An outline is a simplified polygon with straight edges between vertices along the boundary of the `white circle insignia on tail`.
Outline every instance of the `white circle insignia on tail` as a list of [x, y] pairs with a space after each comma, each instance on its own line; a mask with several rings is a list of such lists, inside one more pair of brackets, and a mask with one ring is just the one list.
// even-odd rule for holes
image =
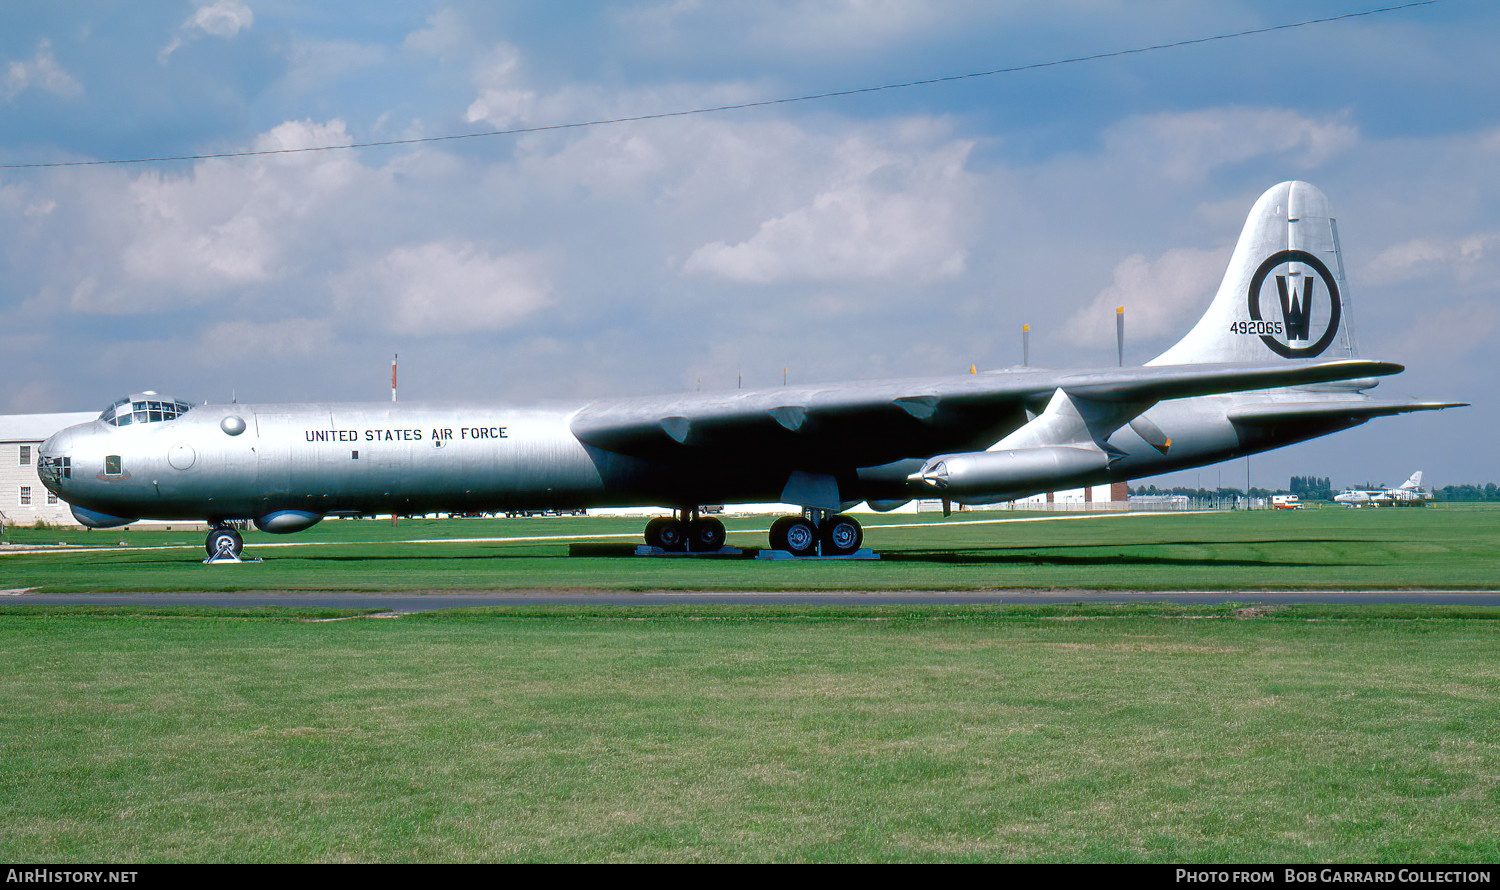
[[[1289, 358], [1310, 358], [1322, 354], [1336, 337], [1341, 322], [1341, 298], [1336, 280], [1326, 265], [1312, 253], [1300, 250], [1284, 250], [1270, 256], [1259, 266], [1250, 283], [1248, 295], [1248, 310], [1252, 323], [1271, 322], [1275, 334], [1265, 332], [1264, 326], [1257, 325], [1252, 328], [1266, 346], [1279, 355]], [[1314, 313], [1315, 302], [1322, 302], [1315, 286], [1316, 279], [1297, 270], [1275, 275], [1275, 285], [1270, 298], [1280, 315], [1280, 324], [1262, 316], [1262, 289], [1272, 271], [1283, 265], [1300, 265], [1310, 268], [1323, 283], [1329, 310], [1325, 313]], [[1314, 336], [1312, 330], [1315, 315], [1322, 315], [1327, 327]]]

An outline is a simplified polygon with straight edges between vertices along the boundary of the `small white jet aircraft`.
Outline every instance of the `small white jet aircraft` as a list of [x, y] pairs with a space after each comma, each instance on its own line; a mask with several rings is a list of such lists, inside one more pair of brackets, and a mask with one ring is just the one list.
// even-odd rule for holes
[[1407, 481], [1397, 488], [1387, 488], [1368, 490], [1348, 489], [1335, 496], [1334, 501], [1351, 508], [1390, 506], [1424, 506], [1434, 498], [1431, 491], [1422, 487], [1422, 471], [1417, 471]]
[[206, 544], [211, 555], [238, 552], [241, 540], [228, 523], [247, 519], [266, 532], [303, 530], [329, 515], [459, 513], [656, 505], [674, 510], [646, 525], [646, 543], [668, 550], [714, 551], [725, 543], [724, 525], [702, 511], [705, 504], [775, 502], [799, 505], [804, 513], [780, 518], [770, 528], [771, 547], [800, 555], [849, 554], [862, 544], [861, 524], [843, 512], [861, 501], [886, 511], [917, 497], [980, 504], [1201, 466], [1343, 430], [1383, 416], [1453, 407], [1453, 403], [1377, 399], [1367, 392], [1402, 365], [1356, 358], [1345, 311], [1346, 288], [1336, 226], [1324, 193], [1304, 182], [1285, 182], [1265, 192], [1251, 210], [1220, 287], [1201, 319], [1177, 344], [1143, 367], [1060, 370], [1016, 368], [959, 375], [596, 401], [536, 407], [495, 404], [192, 404], [146, 392], [114, 401], [96, 420], [60, 431], [40, 447], [39, 475], [87, 527], [110, 527], [145, 518], [206, 520], [213, 529]]

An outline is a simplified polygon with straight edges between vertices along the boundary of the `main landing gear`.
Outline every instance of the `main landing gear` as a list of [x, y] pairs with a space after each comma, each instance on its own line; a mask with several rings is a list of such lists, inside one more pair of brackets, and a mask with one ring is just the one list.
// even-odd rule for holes
[[852, 554], [859, 550], [863, 540], [862, 526], [852, 517], [823, 510], [810, 510], [809, 515], [780, 517], [770, 528], [770, 545], [772, 550], [782, 550], [799, 557], [818, 556], [843, 556]]
[[715, 518], [701, 516], [698, 508], [685, 508], [674, 512], [674, 517], [658, 517], [649, 521], [645, 530], [646, 544], [666, 552], [716, 552], [723, 548], [726, 538], [726, 531], [722, 522]]
[[[825, 510], [810, 510], [801, 516], [783, 516], [774, 522], [769, 533], [770, 549], [796, 557], [847, 556], [859, 551], [863, 542], [863, 531], [859, 522], [849, 516]], [[645, 530], [646, 545], [666, 553], [720, 553], [724, 548], [726, 534], [723, 524], [717, 518], [701, 516], [698, 508], [683, 508], [675, 511], [672, 517], [658, 517], [649, 521]]]

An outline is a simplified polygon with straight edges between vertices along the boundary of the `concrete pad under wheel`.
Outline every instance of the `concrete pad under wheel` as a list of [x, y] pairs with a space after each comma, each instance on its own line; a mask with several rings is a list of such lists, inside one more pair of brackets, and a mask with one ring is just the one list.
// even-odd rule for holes
[[661, 548], [649, 545], [637, 545], [634, 550], [634, 555], [641, 556], [683, 558], [748, 558], [751, 554], [746, 553], [742, 548], [727, 546], [711, 551], [666, 551]]
[[757, 554], [756, 559], [783, 560], [877, 560], [882, 557], [868, 548], [862, 548], [848, 554], [826, 555], [811, 555], [801, 556], [782, 550], [762, 550]]

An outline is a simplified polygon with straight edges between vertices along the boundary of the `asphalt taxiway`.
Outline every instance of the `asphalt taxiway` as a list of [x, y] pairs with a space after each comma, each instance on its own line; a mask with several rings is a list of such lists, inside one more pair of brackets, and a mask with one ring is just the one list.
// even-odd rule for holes
[[292, 591], [78, 593], [39, 593], [27, 590], [0, 591], [0, 605], [182, 606], [239, 608], [254, 607], [374, 609], [399, 613], [496, 606], [551, 605], [667, 606], [678, 605], [818, 605], [827, 606], [1047, 604], [1088, 603], [1164, 603], [1212, 605], [1230, 603], [1278, 605], [1305, 604], [1388, 604], [1500, 606], [1500, 590], [1466, 591], [1415, 590], [1201, 591], [1133, 591], [1077, 589], [1031, 590], [1020, 589], [951, 591], [789, 591], [779, 592], [564, 590], [445, 591], [433, 592]]

